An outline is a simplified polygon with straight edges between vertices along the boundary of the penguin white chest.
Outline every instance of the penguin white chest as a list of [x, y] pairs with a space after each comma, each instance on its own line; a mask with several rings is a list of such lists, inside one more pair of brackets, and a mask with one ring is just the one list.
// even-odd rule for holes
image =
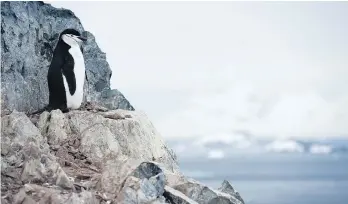
[[74, 72], [76, 84], [76, 90], [74, 94], [72, 96], [69, 91], [68, 84], [66, 79], [64, 75], [63, 74], [63, 79], [66, 93], [67, 105], [68, 108], [73, 109], [77, 109], [81, 106], [83, 99], [83, 89], [85, 77], [85, 66], [83, 54], [82, 54], [80, 49], [78, 46], [74, 46], [69, 49], [69, 52], [72, 56], [74, 60]]

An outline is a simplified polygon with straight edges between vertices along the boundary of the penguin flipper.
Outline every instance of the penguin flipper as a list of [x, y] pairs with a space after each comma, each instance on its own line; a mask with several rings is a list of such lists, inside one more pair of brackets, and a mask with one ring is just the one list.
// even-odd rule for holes
[[70, 54], [66, 56], [65, 59], [64, 63], [62, 67], [62, 72], [66, 79], [68, 85], [69, 86], [65, 88], [68, 88], [71, 95], [75, 95], [74, 94], [76, 90], [76, 80], [74, 70], [74, 61], [73, 57]]

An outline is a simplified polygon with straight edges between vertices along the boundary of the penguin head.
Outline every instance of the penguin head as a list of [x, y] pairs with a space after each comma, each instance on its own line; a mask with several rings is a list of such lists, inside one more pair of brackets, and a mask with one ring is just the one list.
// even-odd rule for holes
[[86, 38], [81, 36], [81, 35], [77, 30], [73, 29], [65, 29], [60, 35], [60, 39], [58, 40], [62, 40], [67, 44], [71, 46], [78, 46], [80, 45], [82, 41], [86, 41], [87, 40]]

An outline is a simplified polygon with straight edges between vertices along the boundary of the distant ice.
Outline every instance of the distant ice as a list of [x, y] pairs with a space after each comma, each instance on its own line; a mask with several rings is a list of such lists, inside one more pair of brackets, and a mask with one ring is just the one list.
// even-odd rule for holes
[[265, 150], [271, 152], [297, 152], [301, 153], [304, 152], [304, 149], [303, 145], [300, 144], [295, 141], [291, 140], [277, 140], [270, 143], [265, 146]]
[[315, 154], [330, 154], [332, 151], [332, 147], [329, 145], [324, 145], [314, 144], [310, 147], [309, 151], [310, 153]]

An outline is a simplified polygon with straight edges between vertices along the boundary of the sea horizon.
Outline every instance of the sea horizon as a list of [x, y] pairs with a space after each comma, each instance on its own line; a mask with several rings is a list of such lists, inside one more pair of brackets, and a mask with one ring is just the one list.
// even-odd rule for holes
[[299, 154], [288, 153], [286, 154], [272, 153], [274, 154], [252, 154], [238, 155], [220, 159], [194, 158], [187, 158], [179, 159], [179, 164], [182, 170], [186, 175], [215, 189], [219, 188], [224, 179], [229, 181], [235, 190], [239, 192], [246, 204], [346, 204], [348, 199], [346, 192], [348, 188], [348, 155], [344, 154], [340, 155], [321, 155]]

